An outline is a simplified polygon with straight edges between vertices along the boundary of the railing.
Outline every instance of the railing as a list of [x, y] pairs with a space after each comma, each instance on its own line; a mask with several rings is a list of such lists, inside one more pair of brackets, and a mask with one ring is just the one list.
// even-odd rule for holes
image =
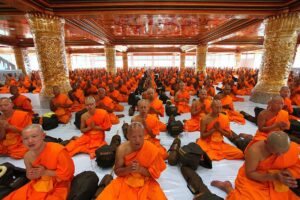
[[16, 66], [12, 63], [0, 56], [0, 69], [9, 70], [16, 70]]

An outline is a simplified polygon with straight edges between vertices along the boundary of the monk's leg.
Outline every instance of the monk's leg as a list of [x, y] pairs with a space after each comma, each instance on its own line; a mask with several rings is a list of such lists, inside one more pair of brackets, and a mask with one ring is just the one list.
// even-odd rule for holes
[[228, 181], [219, 181], [215, 180], [211, 182], [211, 186], [212, 186], [216, 187], [220, 189], [228, 194], [233, 190], [233, 188], [232, 184]]
[[224, 155], [224, 158], [230, 160], [243, 159], [244, 157], [244, 155], [242, 151], [236, 147], [233, 146], [225, 143], [226, 144], [222, 144], [222, 150], [221, 150]]
[[7, 147], [8, 153], [9, 156], [16, 159], [20, 159], [24, 158], [25, 153], [29, 150], [24, 146], [22, 142], [19, 143], [15, 144]]
[[68, 152], [70, 156], [72, 156], [76, 155], [76, 154], [81, 152], [83, 153], [87, 153], [88, 151], [87, 152], [87, 148], [86, 146], [89, 141], [89, 137], [85, 135], [82, 135], [82, 136], [74, 140], [71, 140], [65, 147], [65, 148]]

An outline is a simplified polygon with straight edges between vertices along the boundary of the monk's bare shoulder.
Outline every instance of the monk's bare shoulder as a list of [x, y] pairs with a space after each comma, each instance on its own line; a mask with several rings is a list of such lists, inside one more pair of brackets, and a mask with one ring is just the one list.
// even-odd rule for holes
[[131, 148], [130, 147], [130, 143], [131, 142], [127, 141], [123, 143], [118, 147], [118, 151], [120, 154], [127, 155], [129, 153]]
[[81, 116], [81, 120], [85, 120], [84, 121], [88, 119], [89, 115], [89, 114], [90, 113], [86, 112]]
[[261, 160], [263, 156], [262, 157], [262, 153], [261, 148], [264, 141], [259, 141], [250, 146], [246, 152], [246, 158], [248, 154], [249, 155], [255, 155], [255, 157], [257, 160]]

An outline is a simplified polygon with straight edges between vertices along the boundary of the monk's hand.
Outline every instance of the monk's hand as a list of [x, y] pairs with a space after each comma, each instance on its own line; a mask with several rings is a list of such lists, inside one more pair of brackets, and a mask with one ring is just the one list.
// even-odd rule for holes
[[94, 121], [92, 121], [89, 126], [91, 129], [94, 129], [95, 125]]
[[35, 170], [35, 172], [38, 177], [39, 178], [44, 175], [44, 174], [46, 170], [44, 166], [39, 166], [34, 168]]
[[137, 160], [133, 160], [135, 161], [132, 161], [131, 166], [131, 171], [134, 172], [138, 172], [139, 168], [139, 162]]
[[286, 129], [288, 127], [287, 123], [283, 122], [278, 122], [277, 124], [278, 128], [280, 128], [282, 130]]
[[278, 180], [282, 183], [288, 186], [289, 187], [294, 188], [298, 187], [297, 182], [297, 181], [288, 170], [283, 170], [279, 172], [278, 175]]

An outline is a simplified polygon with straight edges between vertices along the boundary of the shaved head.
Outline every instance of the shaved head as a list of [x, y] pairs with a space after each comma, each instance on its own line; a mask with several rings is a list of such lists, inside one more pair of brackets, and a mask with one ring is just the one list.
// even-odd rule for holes
[[288, 86], [283, 86], [282, 88], [281, 86], [280, 92], [280, 96], [283, 98], [289, 98], [290, 96], [290, 90]]
[[85, 104], [95, 103], [95, 98], [93, 96], [89, 96], [85, 98]]
[[287, 152], [290, 146], [290, 139], [288, 135], [285, 132], [281, 131], [276, 131], [271, 133], [270, 133], [267, 138], [267, 144], [269, 148], [273, 153], [280, 154]]
[[212, 112], [212, 113], [216, 115], [220, 113], [222, 110], [222, 104], [220, 100], [213, 100], [211, 104]]
[[135, 151], [139, 150], [143, 146], [144, 142], [144, 126], [139, 122], [132, 122], [128, 127], [128, 139], [130, 143], [131, 148]]

